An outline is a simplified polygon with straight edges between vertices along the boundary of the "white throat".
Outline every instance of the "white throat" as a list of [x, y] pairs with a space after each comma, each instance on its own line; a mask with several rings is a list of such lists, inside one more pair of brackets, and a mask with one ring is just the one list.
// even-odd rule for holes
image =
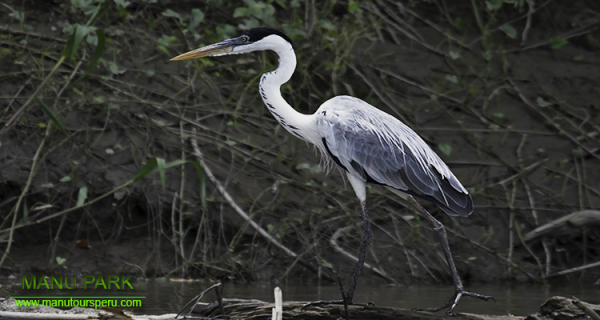
[[279, 64], [277, 69], [262, 75], [259, 86], [259, 91], [264, 103], [275, 118], [285, 129], [297, 137], [320, 147], [322, 144], [317, 130], [316, 119], [313, 115], [306, 115], [298, 112], [289, 105], [282, 96], [280, 90], [281, 85], [289, 81], [293, 74], [296, 67], [296, 56], [290, 43], [276, 34], [264, 38], [255, 44], [261, 50], [271, 50], [276, 52], [279, 57]]

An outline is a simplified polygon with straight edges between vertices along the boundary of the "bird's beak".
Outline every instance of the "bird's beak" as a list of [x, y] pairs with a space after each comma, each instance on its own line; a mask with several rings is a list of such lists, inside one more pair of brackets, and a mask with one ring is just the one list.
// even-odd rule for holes
[[169, 61], [179, 61], [184, 60], [197, 59], [205, 57], [214, 56], [224, 55], [232, 52], [233, 48], [233, 44], [231, 40], [226, 40], [221, 42], [190, 51], [173, 58]]

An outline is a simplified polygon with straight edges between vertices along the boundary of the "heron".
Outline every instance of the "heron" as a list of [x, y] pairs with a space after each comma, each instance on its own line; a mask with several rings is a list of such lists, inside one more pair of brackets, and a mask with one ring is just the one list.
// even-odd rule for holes
[[325, 162], [339, 167], [346, 176], [360, 202], [363, 224], [363, 231], [358, 258], [347, 290], [342, 293], [342, 300], [326, 301], [332, 303], [353, 304], [353, 296], [369, 249], [373, 241], [373, 234], [367, 209], [366, 196], [366, 183], [372, 183], [382, 185], [410, 203], [419, 212], [430, 221], [443, 249], [455, 288], [453, 296], [439, 308], [419, 309], [434, 312], [448, 308], [447, 313], [451, 313], [464, 295], [487, 301], [495, 298], [465, 290], [456, 269], [443, 224], [420, 205], [414, 197], [433, 203], [450, 216], [469, 216], [474, 210], [472, 198], [450, 169], [419, 135], [398, 119], [358, 98], [347, 96], [337, 96], [324, 102], [314, 114], [299, 113], [288, 104], [281, 94], [280, 87], [291, 79], [297, 64], [293, 41], [281, 31], [273, 28], [260, 27], [248, 30], [235, 37], [182, 54], [170, 60], [176, 61], [218, 56], [243, 54], [258, 51], [274, 51], [279, 57], [279, 65], [275, 70], [262, 74], [259, 85], [259, 92], [266, 107], [283, 128], [298, 138], [316, 146]]

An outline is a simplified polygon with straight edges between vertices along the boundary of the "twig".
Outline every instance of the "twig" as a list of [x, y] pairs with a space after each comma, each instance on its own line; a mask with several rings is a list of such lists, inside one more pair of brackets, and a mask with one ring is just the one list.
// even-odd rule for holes
[[18, 211], [21, 204], [31, 185], [34, 176], [37, 170], [37, 164], [41, 151], [45, 144], [46, 140], [49, 135], [52, 125], [52, 121], [50, 121], [47, 127], [43, 138], [33, 158], [33, 161], [28, 179], [26, 184], [16, 204], [13, 208], [13, 218], [12, 223], [10, 229], [9, 237], [7, 247], [0, 261], [0, 266], [2, 266], [4, 262], [10, 251], [13, 241], [14, 230], [17, 229], [15, 225], [18, 215]]
[[440, 55], [444, 56], [446, 55], [444, 52], [440, 51], [434, 47], [424, 41], [422, 41], [402, 27], [392, 21], [380, 12], [378, 8], [373, 4], [367, 2], [363, 2], [361, 6], [363, 8], [375, 15], [379, 17], [410, 39], [418, 43], [424, 47]]
[[534, 8], [533, 1], [526, 1], [528, 4], [529, 9], [527, 15], [527, 19], [525, 27], [522, 33], [522, 39], [521, 46], [524, 46], [527, 40], [528, 33], [531, 27], [531, 22], [533, 13], [535, 12]]
[[461, 46], [468, 50], [470, 50], [470, 48], [464, 43], [459, 39], [452, 34], [448, 32], [445, 32], [441, 27], [429, 20], [423, 17], [400, 2], [396, 2], [397, 6], [401, 8], [403, 10], [409, 13], [417, 18], [421, 20], [431, 27], [439, 32], [446, 37], [454, 41], [460, 45]]
[[5, 31], [9, 33], [17, 34], [36, 37], [39, 38], [51, 40], [56, 41], [54, 42], [66, 43], [69, 41], [64, 39], [49, 36], [37, 33], [23, 31], [19, 30], [15, 30], [10, 28], [7, 26], [0, 26], [0, 31]]
[[561, 271], [553, 274], [548, 275], [546, 278], [556, 277], [557, 276], [564, 275], [572, 273], [591, 268], [596, 267], [600, 267], [600, 261], [598, 262], [597, 262], [578, 267]]
[[[270, 235], [260, 226], [255, 222], [241, 209], [219, 181], [215, 177], [212, 172], [206, 165], [201, 155], [202, 155], [195, 138], [190, 138], [191, 143], [198, 160], [204, 170], [206, 175], [216, 187], [223, 197], [230, 205], [240, 217], [241, 217], [269, 242], [273, 244], [285, 252], [288, 256], [297, 257], [298, 255], [294, 252], [286, 247]], [[193, 132], [195, 133], [195, 128], [193, 128]]]
[[[505, 26], [520, 20], [524, 18], [529, 16], [529, 11], [528, 13], [521, 16], [517, 18], [502, 24], [499, 26], [490, 31], [493, 32], [500, 30]], [[548, 0], [532, 12], [530, 13], [532, 14], [538, 11], [554, 0]], [[481, 40], [484, 37], [480, 36], [474, 40], [470, 43], [469, 43], [468, 47], [470, 47]]]
[[187, 318], [190, 315], [194, 308], [194, 307], [203, 296], [205, 293], [215, 288], [219, 289], [217, 288], [223, 285], [221, 283], [217, 283], [206, 289], [199, 294], [193, 298], [187, 303], [181, 309], [174, 318], [174, 319], [178, 319], [179, 315], [187, 308], [191, 306], [190, 310], [186, 316], [183, 318]]
[[589, 153], [592, 156], [600, 160], [600, 156], [597, 155], [591, 150], [584, 145], [580, 143], [577, 139], [557, 125], [551, 116], [547, 115], [544, 111], [540, 110], [528, 99], [511, 78], [507, 78], [520, 98], [532, 109], [544, 117], [545, 120], [562, 134], [567, 137], [578, 146]]

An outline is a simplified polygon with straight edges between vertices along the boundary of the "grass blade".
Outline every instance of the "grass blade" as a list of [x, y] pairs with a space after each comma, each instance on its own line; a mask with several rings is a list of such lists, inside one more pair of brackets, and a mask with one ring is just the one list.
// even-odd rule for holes
[[157, 165], [157, 158], [153, 157], [144, 165], [132, 179], [133, 182], [137, 181], [151, 174], [156, 169]]
[[35, 100], [41, 108], [50, 118], [55, 125], [69, 138], [70, 138], [70, 136], [62, 124], [54, 114], [43, 102], [36, 98], [34, 98], [34, 102]]
[[94, 53], [92, 57], [88, 63], [84, 72], [74, 83], [78, 82], [87, 75], [96, 64], [101, 57], [103, 53], [105, 46], [106, 39], [103, 30], [99, 29], [96, 29], [97, 41], [97, 45]]
[[190, 161], [190, 162], [194, 167], [198, 176], [198, 177], [200, 184], [200, 192], [201, 204], [203, 209], [206, 213], [207, 206], [206, 197], [206, 186], [205, 175], [203, 167], [196, 161]]
[[188, 161], [180, 159], [170, 162], [165, 164], [165, 168], [170, 168], [172, 167], [181, 165], [187, 163]]
[[77, 202], [76, 206], [82, 206], [85, 202], [87, 198], [87, 193], [88, 189], [86, 185], [83, 185], [79, 190], [78, 195]]

